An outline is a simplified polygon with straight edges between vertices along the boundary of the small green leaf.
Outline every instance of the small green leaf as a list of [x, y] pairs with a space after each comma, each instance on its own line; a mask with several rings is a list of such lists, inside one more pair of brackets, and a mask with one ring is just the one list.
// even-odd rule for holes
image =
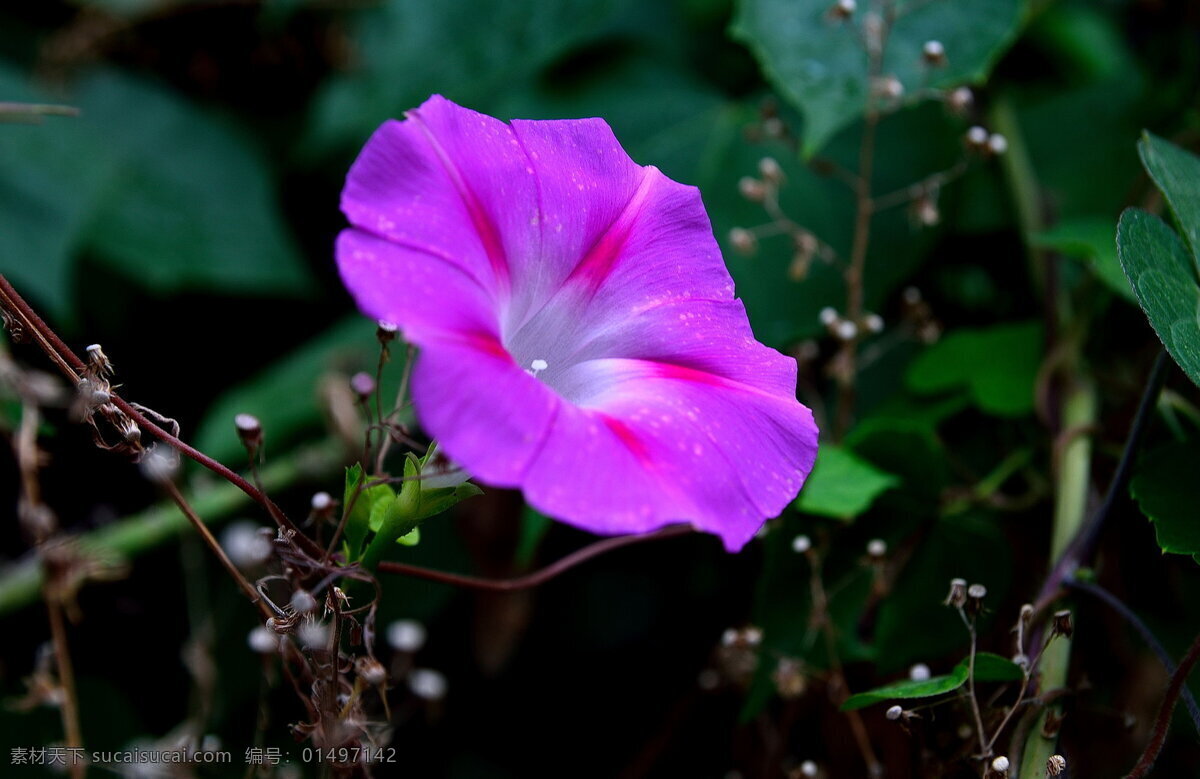
[[908, 699], [932, 697], [954, 691], [967, 682], [967, 669], [959, 664], [950, 675], [935, 676], [923, 681], [906, 680], [883, 686], [870, 691], [850, 696], [839, 708], [843, 711], [855, 710], [874, 704], [900, 699]]
[[822, 445], [819, 450], [815, 465], [794, 505], [798, 510], [811, 514], [849, 520], [863, 513], [881, 493], [897, 485], [900, 481], [896, 477], [879, 469], [845, 449], [834, 445]]
[[984, 329], [961, 329], [950, 333], [916, 359], [908, 371], [907, 382], [909, 389], [918, 394], [935, 394], [963, 387], [969, 390], [974, 402], [980, 409], [999, 416], [1016, 417], [1031, 413], [1034, 405], [1034, 387], [1042, 353], [1042, 333], [1040, 324], [1033, 322], [998, 325]]
[[1104, 217], [1083, 217], [1061, 221], [1055, 227], [1033, 236], [1034, 245], [1060, 252], [1065, 255], [1081, 260], [1090, 268], [1099, 280], [1120, 296], [1132, 302], [1136, 302], [1130, 283], [1123, 273], [1117, 254], [1115, 237], [1116, 227], [1112, 220]]
[[1137, 209], [1128, 209], [1122, 214], [1118, 227], [1118, 252], [1123, 269], [1132, 284], [1137, 300], [1168, 352], [1194, 383], [1200, 385], [1200, 288], [1197, 283], [1193, 261], [1182, 241], [1161, 219]]
[[361, 465], [356, 463], [346, 469], [346, 473], [342, 507], [350, 512], [343, 531], [347, 547], [348, 559], [357, 559], [368, 531], [377, 531], [382, 523], [382, 509], [394, 500], [395, 494], [390, 485], [382, 484], [373, 486], [359, 492], [359, 485], [366, 480]]
[[1195, 480], [1200, 471], [1200, 442], [1191, 441], [1184, 443], [1171, 443], [1149, 452], [1141, 458], [1130, 485], [1131, 492], [1142, 511], [1153, 523], [1158, 544], [1165, 553], [1200, 555], [1200, 522], [1196, 511]]
[[[965, 658], [953, 668], [950, 674], [931, 678], [923, 681], [904, 680], [851, 696], [840, 707], [842, 711], [848, 711], [887, 701], [931, 697], [954, 691], [967, 683], [970, 675], [970, 658]], [[975, 657], [974, 675], [976, 682], [1000, 682], [1017, 681], [1023, 678], [1024, 672], [1016, 664], [1000, 656], [985, 652], [978, 652]]]
[[[864, 20], [868, 15], [862, 11], [843, 21], [832, 18], [830, 0], [741, 0], [731, 33], [750, 47], [770, 80], [804, 113], [803, 150], [807, 157], [820, 149], [836, 132], [863, 115], [871, 87], [867, 55], [862, 42]], [[993, 64], [1016, 36], [1024, 4], [1019, 0], [956, 0], [952, 2], [913, 3], [892, 25], [885, 49], [881, 72], [895, 77], [902, 83], [906, 102], [917, 101], [923, 89], [983, 81]], [[943, 43], [947, 60], [943, 67], [931, 67], [923, 61], [922, 48], [931, 39]]]
[[1138, 145], [1139, 154], [1147, 171], [1165, 197], [1182, 231], [1183, 236], [1191, 249], [1196, 268], [1200, 271], [1200, 158], [1150, 133], [1145, 133]]
[[453, 487], [426, 489], [421, 492], [421, 501], [418, 519], [424, 519], [442, 513], [458, 503], [469, 498], [483, 494], [482, 490], [477, 486], [469, 482]]
[[[975, 678], [977, 682], [1008, 682], [1021, 680], [1024, 676], [1024, 672], [1020, 666], [1008, 659], [996, 654], [985, 652], [977, 652], [975, 660]], [[968, 660], [962, 660], [959, 665], [965, 668]]]

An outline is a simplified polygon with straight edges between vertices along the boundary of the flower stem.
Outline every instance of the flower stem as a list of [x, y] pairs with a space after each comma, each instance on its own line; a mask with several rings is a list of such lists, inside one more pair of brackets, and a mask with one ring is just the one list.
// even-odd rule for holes
[[[1062, 558], [1072, 540], [1085, 525], [1085, 511], [1091, 463], [1091, 441], [1088, 435], [1078, 435], [1063, 450], [1056, 477], [1057, 492], [1052, 527], [1051, 559], [1058, 560]], [[1057, 732], [1045, 733], [1048, 718], [1058, 715], [1059, 707], [1051, 706], [1041, 713], [1023, 749], [1020, 777], [1037, 777], [1048, 760], [1055, 752]], [[1064, 429], [1088, 429], [1095, 422], [1097, 402], [1095, 387], [1085, 379], [1078, 379], [1067, 391], [1063, 406], [1062, 421]], [[1039, 664], [1041, 694], [1059, 689], [1066, 685], [1071, 642], [1064, 636], [1046, 645]]]
[[1200, 658], [1200, 634], [1192, 644], [1173, 675], [1155, 722], [1151, 739], [1137, 763], [1125, 779], [1140, 779], [1149, 773], [1162, 749], [1169, 727], [1174, 709], [1185, 686], [1188, 677]]

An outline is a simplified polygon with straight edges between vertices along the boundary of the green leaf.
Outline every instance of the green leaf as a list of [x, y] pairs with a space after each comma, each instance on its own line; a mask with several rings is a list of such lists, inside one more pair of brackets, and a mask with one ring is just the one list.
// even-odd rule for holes
[[878, 495], [900, 483], [896, 477], [879, 469], [845, 449], [834, 445], [822, 445], [819, 450], [815, 465], [793, 506], [806, 513], [846, 520], [850, 520], [867, 510]]
[[[954, 691], [966, 684], [970, 676], [969, 659], [964, 659], [957, 664], [950, 674], [931, 678], [923, 681], [904, 680], [851, 696], [840, 707], [842, 711], [848, 711], [887, 701], [932, 697]], [[1005, 658], [987, 652], [978, 652], [975, 658], [974, 674], [977, 682], [999, 682], [1020, 680], [1024, 676], [1021, 668]]]
[[1040, 247], [1050, 249], [1083, 261], [1107, 287], [1122, 297], [1132, 302], [1136, 302], [1134, 294], [1118, 260], [1115, 237], [1115, 226], [1112, 220], [1102, 217], [1078, 217], [1061, 221], [1052, 228], [1033, 237], [1033, 243]]
[[392, 0], [361, 13], [350, 33], [360, 67], [354, 72], [330, 80], [318, 96], [307, 147], [319, 150], [360, 145], [380, 123], [418, 105], [434, 92], [480, 111], [491, 111], [523, 82], [529, 82], [553, 60], [607, 32], [631, 0], [493, 0], [483, 14], [475, 0], [445, 0], [436, 4], [418, 0]]
[[956, 666], [951, 674], [932, 677], [922, 681], [906, 680], [879, 687], [867, 692], [855, 694], [846, 699], [840, 707], [841, 711], [849, 711], [863, 708], [870, 705], [900, 699], [910, 699], [932, 697], [954, 691], [965, 684], [967, 680], [967, 669], [962, 666]]
[[1145, 168], [1168, 202], [1196, 262], [1196, 268], [1200, 272], [1200, 158], [1152, 134], [1146, 132], [1138, 145], [1139, 154]]
[[104, 71], [84, 82], [76, 100], [83, 110], [81, 126], [103, 143], [120, 164], [83, 238], [104, 262], [154, 291], [166, 294], [194, 288], [237, 294], [299, 294], [312, 289], [308, 271], [283, 220], [265, 156], [236, 129], [166, 90], [115, 71]]
[[[40, 124], [0, 124], [0, 214], [4, 214], [4, 227], [0, 232], [0, 269], [20, 290], [60, 322], [70, 317], [72, 268], [82, 232], [117, 166], [114, 157], [79, 125], [79, 118], [51, 118]], [[50, 97], [34, 90], [22, 74], [0, 65], [0, 92], [6, 101], [45, 102]]]
[[482, 490], [477, 486], [469, 482], [457, 486], [422, 490], [420, 507], [417, 519], [421, 520], [442, 513], [458, 503], [472, 497], [483, 494]]
[[377, 516], [377, 509], [393, 501], [395, 496], [393, 489], [389, 485], [381, 484], [365, 489], [355, 498], [359, 485], [366, 480], [361, 465], [357, 463], [346, 469], [345, 483], [342, 506], [344, 511], [349, 510], [343, 533], [347, 547], [348, 559], [357, 559], [360, 553], [368, 531], [377, 531], [382, 523], [382, 516]]
[[1158, 544], [1165, 553], [1200, 555], [1200, 519], [1196, 511], [1195, 478], [1200, 472], [1200, 442], [1191, 441], [1184, 443], [1171, 443], [1150, 452], [1141, 458], [1130, 485], [1131, 492], [1142, 511], [1153, 523]]
[[1034, 322], [1001, 325], [984, 329], [961, 329], [950, 333], [914, 360], [907, 376], [908, 388], [919, 394], [935, 394], [963, 387], [968, 389], [974, 402], [980, 409], [999, 416], [1016, 417], [1030, 413], [1034, 406], [1034, 386], [1041, 359], [1042, 345], [1041, 325]]
[[1200, 385], [1200, 288], [1197, 283], [1193, 261], [1182, 241], [1163, 221], [1152, 215], [1136, 209], [1128, 209], [1121, 216], [1117, 235], [1118, 251], [1123, 270], [1131, 283], [1138, 302], [1167, 350], [1193, 382]]
[[[836, 132], [864, 115], [869, 89], [868, 58], [860, 39], [868, 4], [846, 21], [831, 19], [829, 0], [741, 0], [731, 33], [750, 47], [769, 78], [804, 114], [803, 150], [807, 157], [819, 150]], [[887, 39], [881, 73], [896, 77], [903, 85], [907, 101], [915, 101], [923, 88], [982, 82], [995, 62], [1016, 36], [1024, 4], [1019, 0], [957, 0], [953, 2], [912, 3], [912, 11], [900, 13]], [[948, 61], [944, 67], [930, 67], [923, 62], [922, 47], [931, 39], [943, 43]]]
[[[65, 318], [71, 306], [74, 262], [87, 249], [101, 262], [159, 293], [199, 288], [236, 294], [297, 293], [310, 289], [309, 274], [283, 222], [276, 199], [275, 186], [263, 155], [238, 130], [168, 90], [115, 70], [102, 70], [83, 81], [69, 101], [83, 110], [79, 117], [56, 119], [33, 126], [0, 126], [0, 211], [7, 227], [0, 233], [0, 268], [56, 317]], [[33, 89], [24, 74], [0, 66], [0, 90], [7, 99], [45, 102], [54, 99]]]
[[[1005, 657], [987, 652], [977, 652], [975, 660], [975, 666], [974, 670], [976, 681], [989, 682], [1009, 682], [1021, 680], [1024, 676], [1024, 672], [1020, 666]], [[962, 660], [959, 665], [966, 667], [967, 660]]]

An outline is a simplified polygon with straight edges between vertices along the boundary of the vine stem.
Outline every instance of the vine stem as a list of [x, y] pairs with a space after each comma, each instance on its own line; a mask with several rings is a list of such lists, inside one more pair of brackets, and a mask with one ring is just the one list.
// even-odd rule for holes
[[[1168, 675], [1173, 675], [1178, 668], [1165, 648], [1145, 623], [1124, 603], [1116, 596], [1099, 585], [1074, 579], [1068, 579], [1065, 583], [1068, 588], [1089, 594], [1107, 605], [1115, 611], [1135, 629], [1157, 657]], [[1190, 690], [1184, 685], [1181, 696], [1198, 734], [1200, 734], [1200, 708]]]
[[[111, 396], [111, 402], [138, 425], [178, 451], [236, 486], [264, 508], [280, 528], [293, 533], [295, 542], [310, 555], [319, 556], [323, 550], [301, 532], [276, 504], [260, 490], [237, 473], [163, 429], [114, 392]], [[4, 275], [0, 273], [0, 304], [9, 314], [19, 318], [23, 326], [32, 332], [39, 345], [73, 383], [77, 385], [86, 368], [82, 360], [71, 350], [18, 293]]]
[[1179, 664], [1173, 675], [1157, 716], [1152, 732], [1152, 737], [1138, 761], [1125, 779], [1141, 779], [1147, 775], [1152, 768], [1164, 744], [1174, 710], [1183, 691], [1188, 677], [1200, 658], [1200, 635], [1198, 635]]
[[75, 681], [64, 621], [62, 603], [56, 594], [47, 592], [45, 597], [59, 680], [63, 693], [61, 705], [61, 712], [67, 751], [73, 756], [69, 767], [72, 779], [80, 779], [85, 775], [86, 762], [74, 758], [83, 745], [81, 732]]
[[382, 573], [400, 574], [461, 587], [498, 592], [505, 592], [526, 589], [538, 586], [566, 572], [591, 558], [622, 547], [647, 541], [658, 540], [692, 534], [693, 529], [686, 525], [677, 525], [664, 528], [654, 533], [613, 537], [601, 540], [584, 547], [546, 567], [522, 576], [506, 579], [492, 579], [435, 570], [393, 561], [380, 561], [376, 569]]

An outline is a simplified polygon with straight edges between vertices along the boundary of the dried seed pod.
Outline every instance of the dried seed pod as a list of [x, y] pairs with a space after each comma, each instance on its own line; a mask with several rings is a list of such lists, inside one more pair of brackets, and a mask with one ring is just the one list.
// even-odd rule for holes
[[967, 583], [965, 579], [957, 578], [951, 580], [950, 589], [944, 604], [956, 608], [961, 608], [967, 603]]

